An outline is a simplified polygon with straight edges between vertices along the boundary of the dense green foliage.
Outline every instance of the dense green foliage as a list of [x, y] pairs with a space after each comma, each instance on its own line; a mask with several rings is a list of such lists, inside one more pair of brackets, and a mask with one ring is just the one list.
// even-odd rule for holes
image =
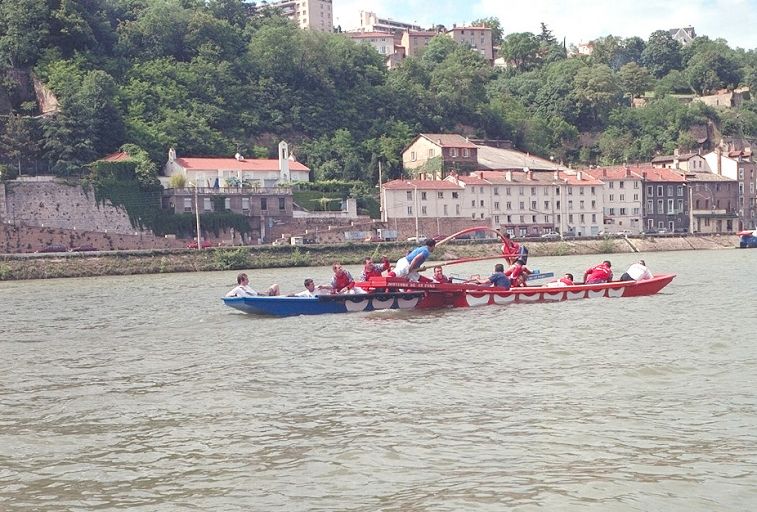
[[[715, 111], [700, 104], [679, 102], [677, 94], [702, 94], [740, 85], [757, 86], [757, 57], [754, 50], [731, 49], [724, 41], [700, 37], [685, 49], [665, 31], [654, 32], [648, 39], [607, 36], [596, 41], [592, 57], [569, 57], [564, 46], [543, 23], [539, 33], [503, 33], [496, 17], [479, 20], [492, 28], [508, 68], [494, 68], [476, 52], [442, 35], [433, 39], [420, 57], [405, 59], [397, 69], [387, 71], [383, 57], [367, 45], [356, 44], [342, 35], [302, 31], [270, 10], [263, 17], [249, 17], [242, 0], [3, 0], [0, 4], [0, 111], [0, 150], [3, 164], [21, 169], [24, 163], [43, 161], [60, 176], [80, 172], [82, 166], [127, 143], [144, 150], [136, 171], [140, 188], [155, 185], [145, 182], [164, 161], [167, 148], [174, 145], [180, 155], [274, 155], [279, 140], [287, 140], [294, 155], [313, 170], [317, 180], [356, 180], [374, 186], [381, 162], [384, 180], [402, 176], [401, 151], [418, 132], [455, 132], [476, 137], [513, 140], [517, 148], [573, 163], [615, 162], [650, 159], [655, 153], [693, 147], [692, 127], [708, 124], [715, 135], [753, 136], [757, 128], [757, 109], [751, 101], [737, 111]], [[58, 115], [32, 120], [20, 115], [33, 113], [12, 70], [31, 70], [54, 92], [61, 106]], [[632, 99], [645, 95], [647, 107], [633, 110]]]

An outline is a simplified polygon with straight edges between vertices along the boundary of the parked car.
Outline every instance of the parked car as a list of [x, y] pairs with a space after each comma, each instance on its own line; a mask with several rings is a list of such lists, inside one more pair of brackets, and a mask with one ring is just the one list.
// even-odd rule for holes
[[[186, 248], [191, 249], [196, 249], [198, 248], [197, 241], [195, 240], [190, 242], [186, 243]], [[203, 249], [213, 247], [213, 246], [212, 242], [205, 240], [201, 241], [201, 246]]]
[[36, 253], [64, 253], [68, 251], [68, 249], [65, 245], [59, 244], [50, 244], [36, 251]]
[[424, 235], [420, 235], [417, 237], [409, 237], [408, 236], [407, 241], [421, 243], [425, 242], [426, 238], [426, 236]]
[[546, 239], [558, 239], [560, 238], [560, 234], [559, 233], [549, 232], [541, 235], [541, 238]]
[[94, 246], [91, 244], [82, 244], [82, 245], [75, 247], [71, 249], [71, 252], [86, 252], [97, 251], [98, 249]]

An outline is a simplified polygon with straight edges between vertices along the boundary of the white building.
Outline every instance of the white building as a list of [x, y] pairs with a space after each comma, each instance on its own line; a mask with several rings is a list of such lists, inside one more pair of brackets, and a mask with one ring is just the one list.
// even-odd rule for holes
[[323, 32], [333, 32], [333, 17], [332, 0], [275, 0], [267, 3], [263, 2], [256, 8], [268, 7], [280, 9], [284, 15], [296, 23], [299, 28]]
[[625, 166], [605, 167], [583, 171], [603, 182], [604, 222], [603, 232], [608, 233], [617, 233], [623, 231], [629, 231], [633, 234], [640, 234], [644, 229], [643, 220], [644, 216], [643, 209], [643, 184], [642, 175]]

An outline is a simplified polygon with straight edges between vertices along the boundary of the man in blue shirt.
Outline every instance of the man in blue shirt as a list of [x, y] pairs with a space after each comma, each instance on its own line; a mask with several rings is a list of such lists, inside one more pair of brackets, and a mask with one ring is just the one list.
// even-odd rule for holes
[[399, 259], [396, 265], [394, 272], [397, 277], [406, 277], [412, 281], [418, 281], [419, 277], [418, 270], [428, 258], [435, 248], [436, 242], [432, 239], [427, 239], [423, 245], [413, 250], [406, 256]]
[[509, 290], [511, 286], [511, 282], [509, 277], [504, 273], [504, 268], [503, 264], [495, 264], [494, 272], [488, 279], [484, 280], [477, 281], [477, 284], [489, 284], [493, 287], [502, 288], [506, 290]]

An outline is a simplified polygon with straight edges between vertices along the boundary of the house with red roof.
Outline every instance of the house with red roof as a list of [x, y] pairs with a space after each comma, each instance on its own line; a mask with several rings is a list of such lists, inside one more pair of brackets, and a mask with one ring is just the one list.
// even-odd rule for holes
[[643, 182], [641, 174], [634, 172], [634, 168], [626, 166], [614, 166], [584, 170], [584, 172], [603, 182], [604, 222], [603, 230], [605, 234], [629, 233], [636, 235], [644, 231], [643, 216]]
[[417, 178], [426, 179], [442, 179], [452, 172], [462, 174], [478, 169], [478, 146], [459, 134], [439, 134], [421, 133], [402, 151], [403, 167]]
[[648, 165], [633, 167], [633, 171], [641, 176], [643, 184], [642, 200], [644, 205], [643, 225], [646, 232], [667, 232], [672, 233], [689, 231], [689, 194], [687, 193], [685, 179], [681, 173], [667, 168], [659, 168]]

